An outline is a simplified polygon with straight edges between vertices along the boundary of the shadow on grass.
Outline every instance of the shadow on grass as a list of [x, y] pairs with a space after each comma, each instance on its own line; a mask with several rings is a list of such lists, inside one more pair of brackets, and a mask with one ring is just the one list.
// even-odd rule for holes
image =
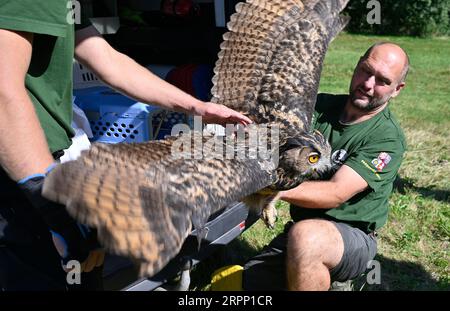
[[[363, 288], [363, 291], [374, 291], [405, 290], [450, 290], [449, 279], [440, 281], [438, 281], [419, 264], [412, 262], [400, 261], [385, 257], [382, 255], [377, 255], [375, 258], [380, 264], [381, 275], [380, 279], [381, 283], [371, 285], [366, 283]], [[358, 280], [358, 284], [355, 284], [355, 289], [360, 288], [363, 280]]]
[[414, 185], [413, 181], [399, 177], [397, 177], [394, 183], [394, 189], [400, 193], [405, 194], [407, 190], [411, 190], [416, 192], [420, 194], [424, 197], [432, 198], [438, 201], [450, 203], [450, 190], [440, 189], [433, 189], [421, 187], [418, 187]]

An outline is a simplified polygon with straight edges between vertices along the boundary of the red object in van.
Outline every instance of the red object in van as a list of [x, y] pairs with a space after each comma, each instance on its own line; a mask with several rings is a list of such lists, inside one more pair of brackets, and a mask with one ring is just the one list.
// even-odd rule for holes
[[194, 4], [192, 0], [163, 0], [161, 5], [161, 9], [164, 14], [172, 16], [185, 17], [191, 16], [194, 12]]

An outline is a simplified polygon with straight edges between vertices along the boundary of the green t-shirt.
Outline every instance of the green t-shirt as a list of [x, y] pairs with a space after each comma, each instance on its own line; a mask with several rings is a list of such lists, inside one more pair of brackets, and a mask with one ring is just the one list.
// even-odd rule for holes
[[368, 189], [358, 194], [337, 208], [329, 209], [308, 209], [291, 205], [291, 216], [296, 221], [303, 219], [319, 217], [338, 221], [345, 222], [366, 232], [371, 232], [381, 227], [386, 223], [388, 212], [388, 199], [392, 191], [394, 181], [401, 163], [406, 146], [404, 135], [397, 121], [388, 107], [370, 119], [353, 125], [345, 125], [338, 122], [348, 96], [344, 95], [319, 94], [313, 119], [313, 126], [322, 133], [332, 146], [332, 162], [336, 169], [344, 164], [350, 167], [360, 175], [369, 185]]
[[0, 0], [0, 28], [34, 33], [33, 50], [31, 61], [25, 82], [27, 91], [34, 105], [37, 114], [46, 136], [51, 153], [66, 148], [72, 143], [70, 139], [73, 135], [73, 130], [71, 126], [72, 116], [72, 71], [74, 51], [74, 25], [68, 22], [68, 16], [72, 16], [67, 0], [47, 0], [43, 1], [31, 0]]

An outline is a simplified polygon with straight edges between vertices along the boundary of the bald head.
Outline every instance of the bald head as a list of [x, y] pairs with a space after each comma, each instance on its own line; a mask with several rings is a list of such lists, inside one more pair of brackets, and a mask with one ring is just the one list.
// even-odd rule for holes
[[408, 73], [409, 69], [409, 58], [407, 54], [401, 47], [396, 44], [388, 42], [380, 42], [371, 46], [362, 57], [362, 60], [372, 57], [383, 59], [397, 74], [397, 82], [404, 82]]
[[408, 72], [409, 62], [407, 54], [397, 44], [382, 42], [371, 46], [361, 58], [356, 66], [349, 89], [349, 102], [354, 109], [367, 112], [376, 111], [386, 106], [390, 99], [396, 97], [405, 86], [404, 81]]

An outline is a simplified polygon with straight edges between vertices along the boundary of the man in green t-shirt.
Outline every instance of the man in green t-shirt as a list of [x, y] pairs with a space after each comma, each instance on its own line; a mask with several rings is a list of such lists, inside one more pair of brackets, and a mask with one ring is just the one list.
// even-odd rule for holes
[[[71, 127], [72, 117], [72, 68], [74, 55], [78, 61], [91, 70], [108, 85], [141, 102], [157, 104], [165, 108], [202, 116], [206, 123], [251, 123], [248, 118], [224, 106], [200, 101], [160, 79], [128, 57], [113, 49], [93, 27], [83, 23], [75, 33], [71, 0], [0, 0], [0, 212], [0, 290], [35, 289], [63, 289], [67, 287], [66, 276], [60, 264], [62, 256], [64, 264], [73, 258], [79, 261], [83, 272], [93, 271], [103, 263], [103, 252], [96, 250], [95, 235], [89, 229], [74, 222], [63, 207], [42, 198], [41, 191], [43, 181], [53, 164], [71, 144], [74, 132]], [[83, 275], [80, 288], [99, 288], [94, 279], [92, 287]]]
[[313, 121], [314, 128], [322, 133], [332, 146], [332, 161], [335, 173], [328, 181], [308, 181], [291, 190], [281, 192], [279, 198], [291, 203], [291, 214], [293, 221], [287, 224], [284, 232], [270, 243], [261, 254], [251, 259], [245, 266], [243, 277], [243, 288], [251, 289], [329, 290], [332, 281], [343, 282], [355, 278], [366, 270], [377, 251], [376, 231], [386, 223], [388, 211], [388, 200], [406, 147], [404, 135], [397, 121], [391, 112], [388, 105], [390, 99], [396, 97], [404, 87], [409, 65], [408, 56], [399, 46], [391, 43], [378, 43], [371, 47], [360, 59], [355, 69], [351, 82], [348, 95], [319, 94], [316, 105]]

